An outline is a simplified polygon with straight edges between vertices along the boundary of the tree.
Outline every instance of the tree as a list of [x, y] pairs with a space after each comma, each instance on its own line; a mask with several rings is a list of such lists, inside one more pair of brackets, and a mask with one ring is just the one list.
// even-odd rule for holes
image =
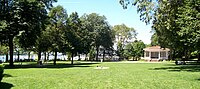
[[[109, 34], [110, 28], [110, 27], [107, 21], [106, 22], [106, 18], [105, 16], [101, 16], [95, 13], [90, 13], [92, 14], [86, 15], [86, 14], [81, 17], [81, 18], [84, 22], [82, 23], [84, 24], [83, 27], [85, 29], [88, 31], [88, 37], [90, 37], [89, 39], [89, 43], [90, 45], [95, 47], [96, 51], [96, 61], [98, 60], [99, 52], [99, 48], [100, 46], [104, 46], [106, 47], [104, 43], [103, 42], [104, 37], [103, 36], [107, 37], [106, 36], [108, 31]], [[109, 45], [113, 45], [111, 44], [113, 43], [109, 44]]]
[[128, 60], [132, 57], [134, 61], [135, 53], [135, 52], [133, 48], [133, 42], [130, 43], [128, 43], [125, 47], [123, 51], [123, 55], [125, 59], [129, 59]]
[[52, 36], [54, 35], [51, 35], [51, 31], [49, 30], [51, 30], [48, 26], [50, 25], [47, 25], [46, 29], [43, 31], [41, 33], [40, 37], [36, 40], [36, 44], [33, 49], [33, 51], [37, 52], [38, 56], [38, 60], [37, 60], [39, 64], [41, 60], [41, 53], [44, 52], [45, 56], [45, 60], [46, 58], [46, 52], [51, 51], [53, 47], [52, 45], [53, 43], [52, 37], [53, 38]]
[[143, 50], [145, 47], [145, 43], [144, 45], [143, 41], [139, 40], [138, 42], [137, 40], [133, 42], [133, 48], [135, 52], [135, 60], [141, 59], [139, 58], [143, 56], [144, 56], [144, 51]]
[[200, 9], [199, 4], [200, 6], [200, 1], [190, 0], [186, 0], [179, 3], [182, 4], [177, 8], [178, 10], [177, 14], [178, 12], [177, 18], [175, 18], [177, 26], [179, 30], [177, 31], [178, 35], [180, 38], [180, 42], [182, 45], [182, 49], [186, 49], [184, 51], [185, 58], [187, 59], [191, 56], [191, 52], [198, 50], [199, 56], [200, 54], [200, 49], [199, 45], [200, 41], [200, 23]]
[[113, 32], [114, 30], [117, 44], [117, 54], [121, 57], [119, 58], [123, 58], [124, 46], [125, 48], [126, 44], [135, 38], [136, 40], [136, 36], [137, 34], [134, 28], [127, 27], [125, 24], [120, 24], [122, 25], [115, 25], [113, 28]]
[[44, 27], [44, 22], [47, 17], [47, 13], [46, 8], [48, 8], [52, 6], [52, 2], [56, 1], [54, 0], [44, 0], [38, 1], [34, 0], [28, 1], [30, 0], [1, 0], [0, 3], [0, 22], [2, 26], [1, 27], [0, 36], [1, 34], [1, 43], [3, 44], [7, 44], [9, 45], [10, 53], [10, 66], [13, 66], [13, 40], [18, 34], [22, 32], [22, 37], [23, 35], [24, 39], [29, 38], [31, 39], [31, 42], [23, 42], [26, 43], [32, 43], [25, 46], [29, 46], [27, 47], [33, 46], [37, 37], [40, 33], [41, 31]]
[[[200, 7], [199, 9], [200, 1], [198, 0], [160, 0], [156, 1], [150, 0], [146, 0], [142, 1], [138, 0], [134, 0], [135, 4], [134, 2], [133, 4], [138, 6], [138, 12], [141, 12], [140, 15], [143, 19], [146, 23], [153, 22], [153, 26], [152, 27], [155, 31], [158, 37], [158, 41], [161, 46], [170, 48], [172, 53], [174, 54], [178, 53], [179, 55], [183, 55], [184, 59], [189, 59], [189, 57], [193, 51], [198, 50], [199, 50], [199, 41], [199, 34], [200, 36], [199, 29], [200, 23], [199, 19], [200, 13]], [[124, 0], [120, 0], [121, 4], [127, 6], [124, 2], [128, 3]], [[127, 1], [130, 2], [129, 0]], [[199, 59], [200, 61], [200, 56]]]
[[96, 53], [94, 51], [95, 47], [94, 42], [95, 44], [94, 39], [94, 27], [91, 25], [93, 24], [92, 19], [93, 21], [92, 16], [90, 16], [86, 14], [84, 14], [84, 15], [80, 17], [80, 19], [82, 23], [80, 24], [82, 24], [81, 27], [84, 35], [83, 42], [84, 47], [84, 51], [87, 57], [87, 54], [89, 54], [89, 60], [91, 60], [95, 58], [94, 54]]
[[[196, 9], [196, 4], [200, 4], [200, 2], [196, 1], [189, 0], [181, 1], [176, 0], [172, 2], [166, 1], [161, 2], [160, 7], [160, 9], [156, 13], [154, 23], [153, 27], [156, 31], [158, 35], [161, 46], [163, 46], [163, 45], [170, 48], [172, 50], [178, 50], [179, 55], [183, 55], [183, 60], [185, 59], [188, 60], [190, 56], [192, 51], [199, 50], [197, 46], [194, 45], [198, 45], [200, 40], [198, 38], [200, 34], [198, 31], [199, 29], [199, 25], [196, 24], [200, 24], [198, 16], [199, 12], [197, 7]], [[159, 16], [161, 15], [165, 15], [164, 17]], [[165, 4], [168, 3], [167, 5]]]
[[139, 57], [142, 57], [144, 53], [143, 49], [145, 48], [145, 44], [140, 40], [138, 41], [139, 40], [135, 40], [135, 41], [130, 43], [125, 46], [125, 50], [124, 51], [125, 57], [130, 58], [131, 57], [134, 59], [132, 60], [137, 60], [141, 58]]
[[151, 46], [155, 46], [160, 44], [158, 42], [158, 37], [156, 33], [154, 33], [151, 37]]
[[0, 54], [4, 54], [5, 55], [6, 53], [6, 60], [4, 61], [8, 62], [8, 50], [9, 50], [7, 46], [3, 45], [0, 45]]
[[137, 12], [140, 13], [140, 20], [146, 23], [147, 24], [149, 24], [153, 17], [154, 16], [152, 16], [157, 9], [157, 6], [155, 6], [159, 4], [159, 1], [167, 1], [165, 0], [119, 0], [119, 2], [125, 10], [126, 9], [127, 9], [129, 5], [132, 5], [137, 6]]
[[65, 33], [65, 37], [68, 43], [69, 49], [70, 54], [71, 52], [71, 59], [72, 57], [71, 64], [73, 64], [73, 60], [74, 54], [79, 53], [77, 52], [81, 53], [83, 48], [83, 44], [82, 40], [84, 39], [82, 39], [84, 35], [83, 35], [81, 27], [81, 21], [79, 17], [77, 12], [73, 12], [69, 17], [68, 20], [67, 29]]
[[101, 41], [101, 44], [103, 48], [103, 62], [105, 59], [105, 55], [106, 53], [109, 54], [111, 53], [108, 51], [113, 51], [113, 47], [114, 43], [113, 44], [115, 36], [113, 30], [112, 31], [111, 26], [107, 26], [102, 32], [101, 35], [102, 37], [100, 41]]
[[59, 52], [61, 52], [64, 47], [62, 46], [65, 46], [66, 43], [64, 39], [64, 30], [66, 30], [67, 18], [67, 14], [66, 10], [61, 6], [59, 5], [57, 6], [52, 8], [48, 14], [50, 22], [49, 26], [48, 24], [48, 28], [47, 30], [51, 38], [52, 42], [52, 51], [56, 52], [55, 53], [54, 56], [55, 56], [54, 61], [54, 65], [56, 65], [57, 56], [57, 52], [61, 51]]

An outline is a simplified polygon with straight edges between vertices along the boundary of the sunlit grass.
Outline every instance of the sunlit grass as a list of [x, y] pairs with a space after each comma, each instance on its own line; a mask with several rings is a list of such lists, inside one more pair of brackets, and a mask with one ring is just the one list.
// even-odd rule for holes
[[[1, 86], [5, 87], [7, 85], [12, 85], [12, 89], [198, 89], [200, 82], [200, 66], [196, 65], [177, 66], [171, 63], [129, 63], [115, 62], [99, 63], [101, 64], [95, 63], [90, 63], [76, 64], [73, 66], [68, 63], [64, 64], [66, 62], [59, 62], [57, 67], [50, 66], [44, 67], [35, 67], [31, 68], [31, 67], [20, 68], [20, 67], [13, 69], [5, 69], [4, 74], [8, 75], [3, 78]], [[109, 69], [93, 69], [97, 66], [109, 67]]]

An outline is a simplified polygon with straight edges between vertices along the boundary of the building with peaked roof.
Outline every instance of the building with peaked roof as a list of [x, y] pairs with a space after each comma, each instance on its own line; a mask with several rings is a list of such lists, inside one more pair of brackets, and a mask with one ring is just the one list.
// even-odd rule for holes
[[156, 61], [167, 60], [168, 58], [170, 49], [166, 48], [162, 48], [159, 46], [150, 46], [152, 47], [148, 47], [143, 49], [144, 51], [144, 59], [147, 61]]

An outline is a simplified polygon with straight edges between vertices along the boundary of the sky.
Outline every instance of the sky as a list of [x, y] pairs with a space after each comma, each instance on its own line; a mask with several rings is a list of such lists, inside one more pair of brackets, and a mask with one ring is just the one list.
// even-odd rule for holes
[[53, 4], [55, 6], [60, 5], [64, 7], [67, 11], [68, 15], [72, 14], [71, 13], [76, 11], [79, 15], [80, 16], [81, 16], [86, 13], [86, 14], [97, 13], [97, 14], [106, 16], [107, 20], [108, 21], [110, 25], [114, 26], [115, 25], [119, 25], [123, 23], [129, 27], [131, 27], [135, 29], [138, 34], [137, 33], [137, 38], [138, 40], [142, 40], [145, 44], [150, 44], [151, 41], [150, 40], [152, 33], [150, 32], [151, 30], [151, 25], [146, 25], [144, 22], [140, 21], [139, 13], [137, 13], [137, 9], [135, 6], [131, 6], [127, 9], [123, 9], [121, 5], [119, 4], [119, 0], [58, 0], [58, 2]]

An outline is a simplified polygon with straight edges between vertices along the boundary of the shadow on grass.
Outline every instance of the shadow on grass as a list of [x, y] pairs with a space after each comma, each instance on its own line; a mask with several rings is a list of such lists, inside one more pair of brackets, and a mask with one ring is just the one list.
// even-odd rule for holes
[[200, 79], [196, 79], [199, 81], [200, 81]]
[[170, 65], [166, 66], [168, 65], [164, 66], [166, 67], [154, 68], [150, 70], [167, 70], [173, 72], [179, 72], [183, 71], [190, 72], [200, 72], [200, 65]]
[[14, 77], [12, 75], [8, 74], [3, 74], [4, 79], [6, 77]]
[[67, 68], [82, 67], [91, 67], [91, 65], [98, 64], [100, 63], [76, 63], [72, 65], [73, 64], [62, 63], [58, 63], [55, 65], [52, 64], [54, 63], [48, 63], [43, 65], [34, 64], [30, 64], [16, 65], [14, 67], [8, 66], [10, 65], [5, 65], [4, 69], [19, 69], [34, 68]]
[[2, 82], [0, 82], [0, 89], [11, 89], [13, 86], [14, 88], [13, 84]]

